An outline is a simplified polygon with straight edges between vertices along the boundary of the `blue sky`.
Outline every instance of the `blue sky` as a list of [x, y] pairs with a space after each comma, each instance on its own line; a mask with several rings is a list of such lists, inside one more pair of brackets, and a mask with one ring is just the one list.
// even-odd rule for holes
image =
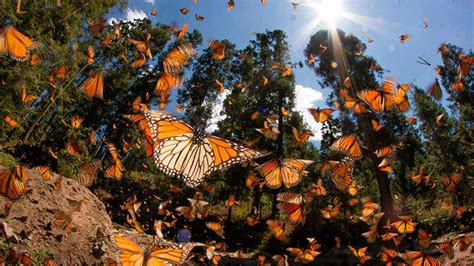
[[[421, 87], [425, 87], [437, 77], [433, 67], [442, 61], [436, 50], [441, 42], [449, 42], [467, 49], [474, 47], [474, 1], [470, 0], [342, 0], [340, 7], [345, 13], [357, 17], [356, 22], [346, 18], [341, 14], [335, 19], [335, 26], [358, 37], [366, 43], [368, 36], [375, 41], [368, 45], [367, 54], [372, 56], [400, 82], [406, 83], [413, 82]], [[293, 61], [304, 61], [303, 51], [312, 35], [322, 28], [315, 27], [313, 21], [320, 15], [317, 10], [308, 6], [308, 2], [319, 3], [320, 0], [267, 0], [266, 6], [262, 6], [259, 0], [235, 0], [235, 8], [227, 12], [227, 0], [199, 0], [196, 6], [192, 0], [137, 0], [129, 2], [127, 10], [113, 9], [108, 16], [120, 19], [131, 19], [146, 16], [154, 22], [167, 23], [175, 22], [180, 26], [187, 22], [191, 25], [189, 30], [198, 29], [203, 35], [205, 40], [211, 39], [227, 39], [236, 44], [238, 48], [244, 48], [253, 37], [252, 32], [279, 29], [284, 30], [287, 34]], [[320, 87], [315, 76], [308, 67], [295, 70], [297, 89], [297, 110], [312, 106], [324, 106], [324, 98], [328, 91]], [[434, 65], [430, 67], [416, 63], [419, 55]], [[410, 34], [410, 38], [402, 45], [399, 41], [399, 36], [406, 33]], [[303, 2], [297, 7], [296, 16], [292, 14], [292, 2]], [[306, 113], [306, 120], [315, 131], [320, 127], [312, 122]], [[191, 9], [187, 15], [182, 15], [179, 11], [183, 6]], [[200, 22], [195, 20], [196, 12], [206, 18]], [[157, 8], [159, 14], [154, 17], [149, 14], [153, 8]], [[428, 20], [428, 29], [424, 32], [423, 23], [425, 16]]]

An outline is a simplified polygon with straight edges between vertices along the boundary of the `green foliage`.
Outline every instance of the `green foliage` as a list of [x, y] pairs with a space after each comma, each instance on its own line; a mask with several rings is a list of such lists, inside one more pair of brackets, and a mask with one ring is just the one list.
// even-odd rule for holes
[[29, 257], [30, 257], [32, 261], [32, 265], [37, 266], [43, 265], [45, 260], [49, 258], [50, 259], [54, 259], [55, 256], [54, 255], [50, 250], [44, 247], [39, 247], [29, 252]]
[[9, 167], [13, 166], [17, 164], [17, 159], [11, 155], [3, 152], [0, 152], [0, 165], [7, 167]]

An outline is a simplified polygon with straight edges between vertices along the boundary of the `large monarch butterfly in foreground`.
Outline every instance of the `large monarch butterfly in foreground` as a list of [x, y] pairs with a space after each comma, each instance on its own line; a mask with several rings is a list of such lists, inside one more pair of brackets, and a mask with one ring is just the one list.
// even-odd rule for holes
[[119, 255], [119, 259], [122, 265], [127, 266], [139, 266], [144, 265], [148, 266], [163, 265], [176, 265], [185, 262], [193, 246], [192, 245], [187, 245], [182, 248], [174, 247], [166, 247], [162, 248], [156, 245], [153, 245], [145, 251], [138, 245], [126, 237], [119, 234], [114, 234], [114, 242], [116, 246], [120, 251]]
[[18, 165], [11, 168], [7, 168], [0, 170], [0, 193], [4, 195], [10, 199], [17, 199], [23, 195], [26, 191], [27, 171], [25, 167]]
[[202, 183], [204, 179], [214, 172], [231, 166], [239, 163], [261, 157], [268, 154], [249, 149], [243, 146], [215, 136], [205, 135], [199, 132], [194, 132], [193, 128], [183, 121], [177, 119], [163, 112], [158, 111], [146, 110], [145, 115], [149, 125], [154, 143], [154, 159], [158, 169], [168, 175], [181, 178], [188, 187], [195, 187]]
[[6, 25], [0, 28], [0, 53], [7, 53], [14, 59], [19, 61], [23, 61], [29, 58], [29, 50], [36, 48], [40, 44], [33, 41], [18, 31], [12, 26]]

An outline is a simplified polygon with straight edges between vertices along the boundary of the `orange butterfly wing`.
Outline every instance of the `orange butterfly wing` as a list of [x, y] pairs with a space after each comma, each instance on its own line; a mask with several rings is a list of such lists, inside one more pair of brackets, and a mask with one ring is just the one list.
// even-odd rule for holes
[[14, 27], [7, 25], [0, 29], [0, 53], [9, 53], [12, 58], [19, 61], [23, 61], [27, 59], [29, 55], [29, 50], [30, 50], [38, 46], [39, 44], [33, 41], [18, 31]]
[[90, 74], [88, 78], [80, 85], [80, 88], [85, 92], [86, 98], [91, 99], [94, 97], [98, 98], [103, 100], [103, 92], [104, 80], [103, 73], [101, 72], [95, 72]]
[[0, 170], [0, 193], [3, 194], [12, 200], [20, 198], [26, 191], [27, 171], [25, 167], [19, 165], [8, 169]]

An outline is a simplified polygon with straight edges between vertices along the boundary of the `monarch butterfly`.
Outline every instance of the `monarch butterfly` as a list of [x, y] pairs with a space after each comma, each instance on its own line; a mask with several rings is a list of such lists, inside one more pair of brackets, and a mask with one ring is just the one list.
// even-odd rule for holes
[[357, 136], [353, 135], [346, 135], [348, 136], [343, 136], [335, 141], [333, 143], [331, 146], [331, 150], [335, 151], [340, 152], [352, 158], [353, 159], [358, 159], [362, 158], [362, 151]]
[[93, 64], [95, 56], [94, 49], [95, 48], [91, 45], [89, 45], [87, 51], [88, 55], [87, 64]]
[[265, 182], [268, 187], [272, 189], [277, 189], [283, 184], [288, 188], [296, 186], [300, 182], [302, 178], [306, 173], [305, 168], [314, 162], [309, 160], [293, 159], [285, 159], [281, 160], [275, 159], [262, 164], [258, 169], [261, 174], [265, 179]]
[[31, 56], [29, 63], [32, 66], [42, 63], [42, 59], [41, 61], [36, 53], [32, 53]]
[[263, 135], [267, 138], [272, 140], [275, 141], [280, 133], [277, 128], [269, 126], [267, 122], [268, 121], [264, 121], [264, 128], [254, 129]]
[[285, 249], [293, 255], [296, 256], [295, 262], [301, 262], [305, 264], [309, 263], [314, 261], [315, 257], [322, 253], [314, 250], [308, 249], [306, 249], [304, 250], [300, 248], [290, 248], [292, 247]]
[[122, 179], [124, 169], [122, 164], [120, 160], [116, 160], [114, 164], [110, 165], [105, 171], [104, 173], [105, 177], [108, 177], [113, 178], [118, 181]]
[[307, 59], [308, 59], [309, 64], [314, 64], [315, 60], [315, 56], [313, 54], [309, 54]]
[[268, 0], [261, 0], [262, 6], [265, 6], [267, 1]]
[[372, 129], [376, 132], [380, 131], [383, 127], [384, 126], [380, 124], [377, 120], [373, 119], [371, 119], [371, 121]]
[[153, 8], [150, 14], [152, 16], [156, 16], [157, 14], [157, 8]]
[[404, 34], [399, 37], [400, 41], [400, 43], [403, 43], [410, 38], [410, 35], [408, 34]]
[[266, 86], [268, 83], [268, 78], [264, 76], [262, 76], [262, 80], [263, 86]]
[[235, 196], [234, 194], [230, 194], [228, 199], [225, 201], [225, 205], [227, 208], [231, 208], [232, 207], [236, 204], [238, 205], [239, 203], [240, 202], [236, 201]]
[[55, 84], [58, 83], [62, 83], [65, 79], [68, 73], [68, 68], [65, 66], [57, 66], [59, 67], [52, 68], [48, 76], [48, 82], [50, 86], [54, 88], [56, 87]]
[[472, 241], [470, 237], [463, 234], [464, 235], [459, 236], [458, 238], [454, 240], [454, 247], [458, 249], [459, 251], [463, 252], [467, 250], [467, 249], [470, 245]]
[[318, 179], [317, 182], [310, 185], [310, 191], [317, 196], [323, 196], [327, 195], [327, 192], [325, 188], [321, 179]]
[[106, 35], [101, 41], [101, 46], [104, 47], [108, 46], [111, 42], [113, 38], [113, 36], [111, 35]]
[[158, 80], [155, 87], [155, 94], [158, 95], [164, 95], [168, 94], [171, 89], [182, 86], [183, 82], [183, 78], [177, 75], [172, 75], [165, 73], [163, 73]]
[[217, 222], [206, 222], [206, 227], [207, 227], [216, 233], [216, 235], [217, 235], [222, 238], [225, 239], [223, 225], [221, 223]]
[[105, 26], [106, 20], [102, 18], [98, 18], [100, 19], [92, 20], [88, 20], [88, 28], [91, 35], [95, 37], [96, 36], [103, 32]]
[[23, 103], [28, 104], [32, 102], [38, 98], [39, 97], [34, 95], [28, 94], [27, 95], [26, 88], [26, 84], [23, 84], [22, 87], [22, 92], [21, 99]]
[[308, 141], [311, 136], [315, 136], [314, 135], [312, 131], [308, 130], [300, 134], [296, 128], [292, 127], [292, 132], [295, 139], [298, 145], [298, 146], [302, 146]]
[[9, 116], [7, 114], [4, 119], [5, 121], [8, 125], [10, 129], [14, 128], [17, 124], [17, 121], [13, 119]]
[[378, 235], [377, 225], [372, 225], [371, 227], [370, 225], [369, 231], [365, 232], [361, 234], [366, 239], [368, 243], [375, 243], [377, 239]]
[[304, 215], [303, 209], [301, 205], [303, 201], [302, 196], [298, 194], [292, 193], [287, 193], [279, 193], [277, 196], [277, 200], [281, 202], [277, 205], [286, 212], [288, 216], [288, 219], [292, 224], [303, 223], [305, 218]]
[[71, 232], [73, 229], [71, 222], [72, 222], [72, 218], [71, 215], [67, 214], [63, 211], [57, 211], [54, 215], [54, 219], [55, 219], [53, 223], [54, 225], [62, 230], [65, 230], [67, 234], [71, 233]]
[[396, 145], [392, 145], [394, 146], [386, 146], [379, 149], [373, 152], [378, 158], [385, 157], [392, 158], [395, 156], [396, 150], [399, 147]]
[[435, 99], [439, 101], [442, 97], [442, 91], [439, 82], [437, 78], [435, 78], [435, 81], [429, 86], [427, 90], [427, 94], [431, 96]]
[[229, 11], [234, 8], [235, 5], [234, 0], [229, 0], [228, 4], [227, 5], [227, 11]]
[[40, 174], [43, 179], [44, 180], [48, 181], [51, 180], [52, 174], [49, 167], [47, 166], [38, 166], [34, 169]]
[[469, 74], [471, 67], [471, 66], [474, 62], [474, 56], [467, 57], [463, 54], [460, 54], [459, 59], [460, 60], [458, 68], [458, 80], [462, 80], [464, 77], [465, 76]]
[[413, 125], [416, 125], [417, 123], [417, 119], [413, 117], [407, 117], [406, 116], [405, 121]]
[[139, 54], [140, 58], [139, 58], [133, 62], [131, 63], [131, 67], [134, 68], [140, 68], [146, 64], [146, 59], [145, 54], [141, 53]]
[[389, 241], [393, 239], [395, 237], [399, 235], [396, 233], [391, 232], [387, 232], [387, 233], [381, 235], [381, 240], [384, 241]]
[[334, 109], [328, 108], [321, 109], [317, 108], [317, 109], [312, 108], [308, 108], [308, 110], [313, 117], [316, 122], [318, 122], [322, 123], [326, 121], [327, 121], [330, 116], [331, 113], [335, 111]]
[[390, 162], [385, 158], [380, 162], [380, 164], [378, 166], [379, 170], [386, 172], [392, 173], [394, 171], [392, 166]]
[[193, 247], [193, 244], [188, 244], [181, 247], [164, 247], [162, 248], [154, 244], [144, 251], [141, 247], [123, 235], [115, 234], [113, 238], [114, 245], [119, 249], [119, 259], [122, 265], [135, 265], [137, 266], [142, 265], [146, 266], [157, 265], [174, 265], [184, 263]]
[[392, 260], [398, 255], [398, 253], [397, 251], [392, 249], [388, 249], [384, 247], [383, 247], [380, 252], [380, 256], [383, 263], [385, 263], [385, 265], [391, 265]]
[[290, 65], [285, 65], [283, 71], [281, 75], [283, 77], [288, 76], [292, 74], [292, 69]]
[[340, 213], [341, 207], [341, 203], [336, 199], [333, 200], [332, 204], [328, 205], [324, 207], [320, 210], [322, 217], [329, 220], [339, 215]]
[[215, 82], [219, 87], [220, 94], [221, 92], [222, 94], [225, 90], [225, 88], [222, 82], [221, 82], [217, 79], [216, 78]]
[[153, 55], [152, 55], [150, 46], [148, 42], [151, 38], [151, 34], [146, 34], [145, 41], [142, 41], [131, 39], [128, 40], [130, 44], [131, 44], [135, 45], [136, 49], [142, 54], [145, 55], [151, 60], [153, 59]]
[[410, 105], [409, 100], [407, 95], [401, 96], [403, 95], [399, 95], [395, 96], [395, 101], [396, 107], [397, 107], [399, 111], [404, 112], [408, 111], [410, 109]]
[[367, 247], [362, 247], [364, 248], [357, 249], [349, 245], [348, 247], [354, 256], [358, 259], [360, 264], [364, 264], [367, 261], [371, 259], [371, 257], [366, 253], [367, 251]]
[[27, 169], [22, 166], [18, 165], [13, 167], [8, 169], [8, 168], [0, 170], [0, 193], [4, 195], [9, 199], [14, 200], [20, 198], [26, 191], [26, 185], [28, 177], [27, 173]]
[[134, 122], [138, 123], [139, 128], [141, 129], [145, 136], [145, 141], [146, 157], [151, 157], [153, 154], [153, 146], [154, 146], [152, 137], [150, 127], [149, 127], [144, 115], [140, 114], [136, 114], [134, 115], [124, 115], [124, 117]]
[[409, 234], [414, 232], [417, 223], [413, 222], [412, 223], [412, 218], [408, 216], [400, 216], [400, 220], [395, 222], [391, 223], [391, 226], [395, 228], [399, 234]]
[[202, 21], [206, 18], [205, 17], [200, 15], [196, 13], [195, 16], [196, 20], [198, 21]]
[[447, 176], [442, 179], [442, 182], [448, 192], [455, 192], [457, 189], [459, 185], [462, 180], [462, 176], [458, 173], [453, 173]]
[[184, 66], [194, 51], [194, 49], [192, 45], [188, 43], [181, 45], [169, 52], [166, 56], [163, 62], [163, 68], [165, 73], [172, 75], [178, 75], [182, 70]]
[[97, 176], [97, 171], [100, 166], [96, 163], [89, 164], [87, 163], [88, 164], [83, 164], [80, 168], [79, 172], [76, 176], [75, 180], [82, 185], [86, 187], [90, 187], [94, 182]]
[[213, 51], [213, 58], [217, 60], [221, 60], [224, 58], [225, 54], [225, 47], [223, 43], [217, 40], [210, 40], [209, 42], [209, 46]]
[[77, 116], [73, 116], [72, 118], [71, 116], [70, 123], [73, 128], [79, 128], [82, 123], [84, 119], [83, 117]]
[[238, 163], [250, 160], [266, 155], [266, 154], [253, 150], [221, 138], [195, 132], [191, 126], [163, 112], [147, 110], [145, 115], [151, 130], [151, 134], [153, 139], [156, 144], [154, 148], [154, 154], [155, 162], [159, 170], [168, 175], [181, 178], [188, 187], [196, 187], [215, 171], [226, 168]]
[[270, 219], [266, 221], [266, 223], [273, 234], [274, 234], [275, 238], [281, 241], [286, 239], [286, 233], [279, 221]]
[[439, 115], [436, 117], [435, 123], [437, 126], [441, 126], [443, 121], [442, 121], [445, 114], [444, 113]]
[[179, 10], [181, 14], [186, 15], [189, 11], [189, 9], [187, 8], [180, 8]]
[[29, 58], [29, 51], [39, 46], [39, 43], [33, 41], [18, 31], [12, 26], [6, 25], [0, 28], [0, 53], [7, 53], [14, 59], [18, 61], [23, 61]]
[[176, 208], [176, 211], [185, 217], [188, 221], [192, 222], [197, 218], [204, 218], [207, 216], [206, 212], [207, 208], [205, 208], [209, 203], [205, 201], [188, 198], [189, 203], [190, 201], [190, 206], [180, 206]]
[[103, 100], [103, 92], [104, 80], [103, 73], [99, 71], [95, 72], [90, 73], [88, 78], [80, 85], [80, 89], [82, 89], [85, 93], [86, 99], [87, 97], [90, 101], [93, 97]]
[[[358, 114], [368, 112], [368, 110], [365, 106], [361, 101], [350, 96], [345, 88], [339, 90], [339, 95], [344, 104], [344, 107], [349, 110], [351, 110]], [[335, 103], [337, 106], [336, 102]]]
[[189, 25], [190, 24], [187, 23], [183, 24], [183, 25], [179, 31], [175, 31], [177, 32], [175, 34], [178, 39], [180, 39], [184, 38], [189, 27]]
[[413, 85], [409, 84], [397, 84], [396, 90], [396, 94], [400, 96], [403, 96], [407, 95], [408, 91], [413, 88]]
[[396, 105], [395, 96], [393, 89], [395, 82], [394, 78], [385, 78], [383, 81], [381, 90], [366, 90], [358, 92], [357, 94], [360, 99], [370, 106], [373, 111], [378, 112], [382, 112], [391, 108]]
[[374, 203], [369, 197], [365, 197], [361, 199], [362, 205], [362, 216], [364, 217], [368, 217], [373, 215], [377, 212], [376, 211], [380, 209], [380, 205], [376, 203]]
[[419, 246], [423, 248], [423, 249], [427, 249], [431, 242], [431, 238], [429, 233], [426, 231], [421, 229], [418, 231], [418, 235], [417, 239]]
[[445, 254], [451, 259], [454, 258], [454, 251], [453, 247], [452, 242], [451, 240], [447, 240], [438, 244], [437, 245], [438, 249]]
[[440, 265], [439, 261], [432, 257], [422, 252], [414, 251], [409, 251], [407, 250], [403, 255], [403, 257], [410, 261], [412, 266], [438, 266]]
[[458, 80], [454, 83], [453, 83], [451, 87], [453, 91], [460, 92], [460, 91], [464, 91], [465, 87], [463, 82], [459, 80]]
[[66, 142], [65, 147], [66, 152], [70, 155], [75, 155], [76, 153], [81, 151], [82, 149], [80, 145], [69, 140], [69, 141]]

